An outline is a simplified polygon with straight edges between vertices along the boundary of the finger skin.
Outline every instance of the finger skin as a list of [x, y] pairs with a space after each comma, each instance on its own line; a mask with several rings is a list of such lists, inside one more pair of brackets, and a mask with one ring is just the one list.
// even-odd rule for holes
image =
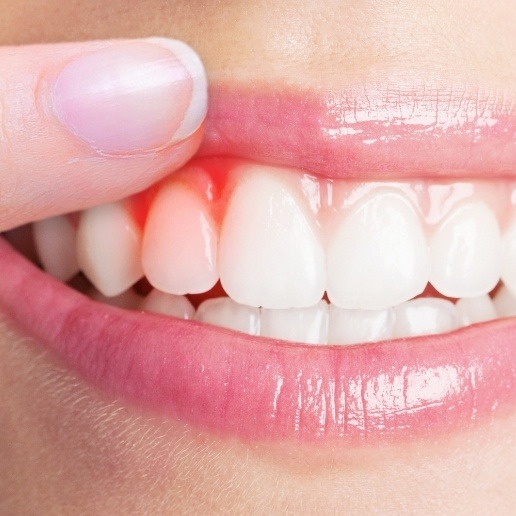
[[91, 206], [119, 199], [140, 191], [181, 166], [191, 158], [200, 144], [203, 133], [202, 122], [192, 134], [181, 133], [180, 140], [154, 149], [136, 149], [132, 152], [116, 153], [111, 154], [97, 148], [66, 125], [56, 112], [54, 93], [56, 81], [66, 67], [87, 55], [104, 52], [112, 45], [121, 45], [120, 40], [64, 44], [40, 45], [0, 48], [0, 231], [5, 231], [25, 223], [63, 213], [80, 210]]

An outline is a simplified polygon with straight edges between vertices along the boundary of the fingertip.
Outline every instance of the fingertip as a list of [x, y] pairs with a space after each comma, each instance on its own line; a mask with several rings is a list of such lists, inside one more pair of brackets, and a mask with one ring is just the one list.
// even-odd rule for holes
[[61, 124], [75, 136], [102, 154], [115, 155], [130, 155], [156, 151], [178, 143], [192, 135], [199, 127], [206, 116], [207, 106], [207, 83], [205, 71], [199, 56], [185, 43], [165, 38], [150, 38], [142, 40], [116, 41], [106, 47], [82, 54], [66, 64], [58, 74], [52, 88], [51, 100], [54, 111]]

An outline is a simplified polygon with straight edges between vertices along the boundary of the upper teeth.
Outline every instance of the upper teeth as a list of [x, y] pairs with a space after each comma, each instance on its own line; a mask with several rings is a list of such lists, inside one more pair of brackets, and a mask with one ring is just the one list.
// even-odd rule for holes
[[172, 183], [163, 187], [154, 201], [147, 220], [142, 253], [143, 270], [151, 284], [163, 291], [179, 295], [190, 293], [200, 293], [210, 290], [218, 280], [217, 253], [218, 232], [207, 205], [194, 191], [180, 183]]
[[[511, 192], [495, 197], [485, 194], [483, 183], [469, 183], [459, 196], [457, 185], [443, 184], [434, 199], [429, 185], [405, 183], [370, 183], [366, 185], [315, 179], [297, 172], [247, 164], [232, 170], [222, 191], [214, 195], [215, 187], [198, 188], [208, 174], [198, 166], [162, 185], [151, 206], [143, 234], [133, 218], [128, 200], [83, 211], [76, 235], [65, 216], [34, 224], [36, 241], [44, 267], [62, 279], [68, 279], [77, 269], [75, 253], [69, 251], [76, 237], [78, 264], [94, 285], [106, 296], [118, 295], [145, 275], [152, 285], [166, 294], [179, 295], [209, 291], [219, 279], [232, 300], [249, 308], [239, 310], [229, 303], [215, 302], [198, 317], [209, 322], [216, 310], [221, 318], [234, 318], [236, 327], [252, 325], [248, 332], [256, 331], [252, 307], [260, 307], [261, 334], [278, 333], [275, 309], [308, 309], [286, 312], [293, 328], [308, 322], [333, 340], [380, 339], [428, 330], [415, 328], [413, 314], [424, 309], [427, 319], [439, 319], [441, 326], [451, 328], [467, 320], [478, 320], [477, 312], [494, 310], [485, 297], [501, 279], [516, 294], [516, 218], [510, 226]], [[478, 299], [473, 302], [463, 301], [451, 315], [448, 302], [407, 302], [422, 292], [429, 281], [445, 297]], [[326, 290], [331, 305], [318, 303]], [[191, 308], [183, 306], [178, 312], [192, 316]], [[57, 232], [63, 239], [47, 237]], [[330, 315], [341, 313], [341, 322]], [[152, 301], [158, 307], [165, 301]], [[399, 305], [395, 314], [390, 308]]]
[[315, 221], [306, 208], [304, 200], [293, 186], [267, 169], [257, 168], [244, 172], [231, 197], [221, 230], [219, 254], [220, 264], [219, 268], [222, 285], [230, 297], [239, 303], [270, 308], [308, 307], [317, 303], [322, 297], [326, 287], [325, 258], [320, 239], [317, 234]]
[[429, 279], [430, 265], [427, 246], [419, 218], [409, 201], [399, 193], [381, 189], [355, 207], [341, 220], [340, 226], [329, 243], [327, 256], [328, 278], [328, 296], [331, 302], [342, 308], [361, 309], [383, 309], [411, 299], [423, 291]]

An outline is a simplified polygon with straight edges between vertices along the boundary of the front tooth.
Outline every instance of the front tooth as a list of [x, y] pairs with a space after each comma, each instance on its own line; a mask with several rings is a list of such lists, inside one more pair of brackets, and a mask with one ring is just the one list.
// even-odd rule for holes
[[473, 298], [462, 298], [457, 301], [456, 306], [462, 326], [464, 326], [496, 319], [497, 315], [493, 302], [489, 296], [487, 294]]
[[139, 309], [143, 311], [162, 314], [182, 319], [193, 319], [195, 313], [195, 309], [185, 296], [178, 296], [162, 292], [154, 288], [144, 299], [139, 306]]
[[261, 336], [311, 344], [326, 344], [328, 333], [328, 306], [325, 301], [321, 301], [314, 306], [305, 308], [275, 309], [262, 309], [261, 316], [261, 327], [260, 334]]
[[220, 241], [219, 264], [221, 283], [230, 297], [239, 303], [251, 306], [282, 309], [283, 308], [312, 306], [320, 300], [325, 290], [325, 277], [324, 253], [301, 197], [292, 186], [265, 167], [248, 167], [242, 174], [231, 198], [221, 231]]
[[500, 277], [501, 245], [501, 237], [497, 219], [491, 210], [483, 202], [471, 202], [455, 209], [443, 222], [433, 237], [430, 244], [432, 269], [430, 280], [433, 286], [442, 294], [449, 297], [475, 297], [489, 292], [495, 287]]
[[135, 223], [131, 215], [122, 203], [113, 203], [90, 208], [82, 213], [77, 234], [77, 251], [79, 263], [82, 271], [99, 291], [106, 296], [111, 297], [122, 293], [130, 287], [143, 276], [140, 254], [141, 246], [141, 232]]
[[259, 308], [238, 304], [231, 299], [226, 297], [212, 299], [206, 300], [199, 306], [195, 315], [195, 319], [201, 322], [223, 327], [246, 333], [252, 335], [259, 335], [260, 331], [260, 313]]
[[512, 317], [516, 316], [516, 298], [506, 286], [502, 286], [494, 296], [493, 301], [496, 311], [498, 317]]
[[409, 337], [413, 336], [434, 334], [452, 331], [456, 329], [460, 326], [459, 317], [455, 305], [451, 302], [443, 299], [435, 298], [420, 298], [401, 304], [395, 308], [396, 318], [394, 333], [394, 337]]
[[353, 344], [365, 342], [374, 342], [389, 339], [393, 337], [395, 317], [394, 313], [394, 309], [378, 310], [351, 310], [339, 308], [332, 304], [330, 306], [329, 321], [328, 344]]
[[514, 221], [508, 229], [504, 233], [503, 238], [502, 255], [501, 274], [501, 278], [505, 286], [516, 295], [516, 221]]
[[153, 203], [146, 222], [142, 253], [143, 269], [150, 283], [161, 291], [178, 295], [200, 293], [210, 290], [218, 281], [217, 262], [217, 246], [218, 236], [215, 224], [207, 206], [195, 192], [180, 183], [170, 183], [161, 189]]
[[50, 274], [62, 281], [66, 282], [79, 272], [79, 267], [76, 250], [76, 230], [67, 216], [57, 216], [51, 218], [35, 222], [33, 225], [33, 234], [39, 258], [44, 269]]
[[377, 193], [345, 215], [329, 245], [327, 261], [328, 273], [328, 296], [331, 302], [341, 308], [373, 310], [381, 310], [408, 300], [423, 291], [427, 283], [429, 275], [429, 261], [426, 241], [417, 215], [411, 204], [401, 195], [390, 191]]

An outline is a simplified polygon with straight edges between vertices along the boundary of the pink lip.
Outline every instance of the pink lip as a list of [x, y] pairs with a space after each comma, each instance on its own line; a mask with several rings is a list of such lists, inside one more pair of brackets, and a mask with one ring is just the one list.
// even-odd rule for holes
[[470, 87], [428, 86], [417, 88], [400, 85], [390, 88], [384, 84], [373, 84], [352, 90], [328, 92], [324, 94], [276, 91], [272, 89], [258, 91], [227, 86], [213, 89], [207, 121], [207, 131], [201, 154], [229, 155], [306, 169], [313, 173], [338, 178], [387, 178], [455, 176], [474, 178], [513, 176], [516, 172], [516, 103], [501, 92]]
[[507, 320], [462, 330], [452, 334], [375, 344], [344, 347], [313, 347], [255, 338], [221, 329], [155, 315], [129, 312], [96, 303], [42, 273], [0, 240], [0, 259], [3, 271], [3, 284], [0, 293], [0, 308], [41, 343], [56, 354], [71, 368], [91, 383], [114, 395], [169, 416], [227, 435], [237, 436], [245, 440], [294, 439], [307, 442], [336, 440], [352, 444], [365, 443], [376, 444], [464, 428], [511, 410], [516, 402], [516, 347], [513, 342], [514, 322]]
[[[2, 266], [1, 311], [86, 380], [110, 393], [169, 416], [224, 434], [251, 440], [295, 439], [305, 441], [336, 440], [347, 443], [380, 443], [465, 428], [514, 409], [516, 402], [516, 347], [513, 341], [515, 325], [513, 320], [498, 321], [439, 336], [347, 347], [314, 347], [264, 340], [192, 322], [120, 310], [95, 303], [39, 271], [0, 240], [0, 262]], [[253, 92], [224, 88], [213, 91], [203, 155], [231, 155], [304, 168], [331, 177], [428, 176], [463, 172], [469, 176], [507, 175], [516, 171], [515, 105], [492, 94], [466, 91], [441, 100], [436, 91], [360, 93], [353, 102], [351, 93], [318, 97]]]

